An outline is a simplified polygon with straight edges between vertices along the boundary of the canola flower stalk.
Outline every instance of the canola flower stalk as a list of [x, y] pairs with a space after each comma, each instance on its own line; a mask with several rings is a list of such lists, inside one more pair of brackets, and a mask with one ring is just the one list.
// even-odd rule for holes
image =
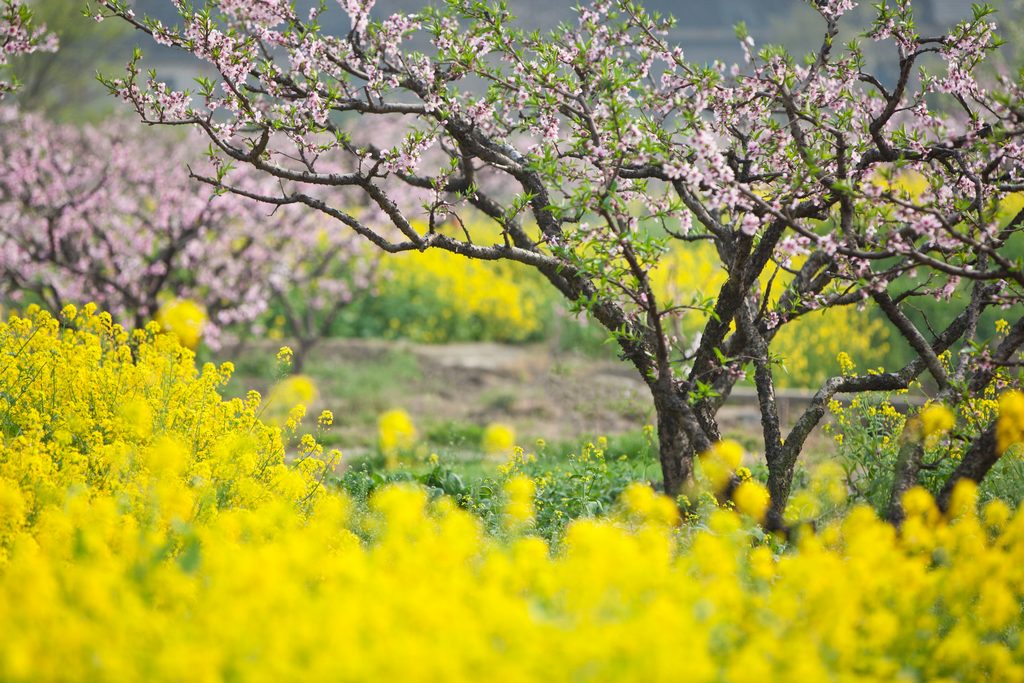
[[[628, 487], [614, 516], [574, 520], [555, 549], [528, 533], [528, 524], [504, 539], [486, 535], [479, 520], [444, 498], [430, 500], [424, 489], [409, 485], [382, 487], [364, 511], [322, 481], [325, 463], [312, 456], [287, 465], [288, 431], [261, 422], [259, 395], [225, 401], [217, 391], [232, 371], [231, 365], [195, 367], [193, 354], [170, 336], [122, 329], [88, 306], [63, 325], [39, 310], [0, 326], [0, 681], [440, 681], [850, 681], [1024, 681], [1021, 606], [1024, 595], [1024, 515], [995, 500], [976, 513], [976, 489], [960, 485], [945, 516], [925, 490], [913, 489], [905, 496], [906, 521], [900, 533], [861, 506], [782, 553], [752, 541], [750, 521], [730, 509], [715, 510], [702, 528], [681, 526], [674, 504], [641, 483]], [[533, 486], [517, 478], [507, 491], [514, 515], [527, 521]]]

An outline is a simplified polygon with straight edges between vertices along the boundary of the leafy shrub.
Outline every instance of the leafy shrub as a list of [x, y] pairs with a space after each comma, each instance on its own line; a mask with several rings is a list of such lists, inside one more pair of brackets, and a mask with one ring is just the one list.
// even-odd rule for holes
[[[887, 364], [891, 357], [888, 331], [882, 320], [853, 306], [827, 308], [807, 315], [780, 330], [773, 350], [784, 371], [778, 373], [777, 384], [788, 387], [806, 387], [819, 385], [827, 378], [838, 374], [839, 368], [835, 360], [838, 352], [846, 352], [860, 364], [871, 367]], [[727, 278], [713, 247], [707, 243], [676, 248], [663, 258], [652, 274], [652, 283], [659, 298], [692, 308], [674, 320], [676, 336], [684, 339], [702, 328], [711, 317], [716, 295]], [[760, 287], [774, 303], [793, 277], [784, 271], [766, 273]]]
[[552, 298], [538, 274], [518, 264], [510, 262], [474, 262], [443, 251], [430, 250], [403, 254], [381, 263], [377, 293], [355, 301], [338, 331], [364, 336], [411, 339], [419, 342], [438, 343], [464, 341], [522, 342], [537, 339], [544, 333]]
[[[442, 343], [464, 341], [524, 342], [555, 335], [562, 348], [610, 355], [606, 331], [575, 321], [568, 312], [558, 310], [554, 295], [536, 273], [516, 263], [471, 261], [443, 251], [422, 252], [413, 252], [382, 261], [378, 290], [354, 302], [335, 331], [341, 334], [410, 339], [421, 342]], [[779, 359], [785, 371], [778, 376], [781, 386], [813, 386], [838, 372], [835, 356], [845, 350], [860, 364], [871, 366], [886, 364], [892, 355], [885, 326], [880, 319], [853, 307], [840, 307], [807, 315], [781, 332], [777, 343]], [[691, 312], [678, 318], [678, 334], [692, 334], [707, 322], [713, 297], [726, 278], [712, 249], [702, 244], [673, 250], [652, 274], [652, 283], [660, 297], [695, 307]], [[782, 274], [774, 285], [774, 292], [781, 291], [789, 275]]]
[[[1001, 429], [1021, 422], [1024, 417], [1024, 399], [1020, 416], [1014, 416], [1007, 406], [1020, 393], [1012, 391], [1000, 393], [1008, 378], [1008, 371], [1000, 368], [992, 382], [977, 395], [969, 395], [951, 408], [933, 401], [917, 407], [908, 391], [872, 393], [855, 396], [846, 404], [834, 399], [827, 404], [833, 420], [823, 428], [833, 439], [838, 463], [843, 467], [845, 480], [856, 502], [865, 502], [882, 514], [888, 507], [901, 451], [914, 443], [920, 444], [922, 451], [921, 464], [915, 480], [934, 496], [940, 493], [949, 477], [960, 464], [966, 450], [984, 428], [997, 418]], [[980, 485], [980, 497], [985, 501], [998, 498], [1015, 505], [1024, 497], [1024, 467], [1018, 442], [1024, 439], [1024, 433], [1013, 431], [996, 450], [1001, 457]], [[849, 357], [841, 353], [839, 361], [847, 373], [854, 371]], [[939, 361], [951, 372], [951, 354], [939, 356]], [[920, 392], [920, 383], [913, 387]]]

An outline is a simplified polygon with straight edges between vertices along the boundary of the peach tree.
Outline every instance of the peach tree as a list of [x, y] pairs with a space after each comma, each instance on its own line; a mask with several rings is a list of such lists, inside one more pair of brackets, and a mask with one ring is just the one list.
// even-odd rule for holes
[[[391, 253], [439, 248], [474, 259], [511, 259], [535, 268], [571, 303], [602, 324], [649, 387], [655, 408], [665, 490], [678, 494], [692, 476], [694, 459], [721, 439], [717, 413], [737, 383], [751, 372], [758, 397], [774, 525], [779, 523], [806, 440], [837, 394], [903, 389], [925, 374], [941, 400], [954, 403], [990, 384], [1024, 341], [1024, 319], [996, 342], [981, 332], [977, 321], [984, 309], [1019, 304], [1024, 275], [1013, 250], [1024, 212], [1002, 219], [1022, 185], [1021, 162], [1024, 115], [1021, 86], [1009, 77], [987, 86], [976, 73], [999, 44], [990, 7], [974, 6], [972, 15], [939, 35], [920, 35], [910, 0], [880, 1], [868, 31], [847, 45], [836, 44], [841, 22], [854, 0], [816, 0], [809, 5], [821, 18], [821, 47], [800, 59], [775, 46], [758, 47], [742, 25], [736, 31], [745, 56], [741, 65], [694, 63], [667, 37], [673, 23], [627, 0], [601, 0], [578, 8], [578, 21], [546, 33], [522, 31], [502, 2], [448, 0], [414, 13], [374, 18], [371, 0], [340, 1], [351, 22], [347, 33], [331, 34], [320, 25], [326, 2], [302, 11], [286, 0], [178, 0], [175, 25], [136, 15], [125, 0], [105, 0], [91, 10], [97, 19], [118, 17], [163, 44], [191, 53], [206, 69], [193, 90], [175, 90], [144, 69], [138, 50], [123, 76], [104, 79], [111, 91], [132, 105], [145, 123], [200, 128], [208, 138], [217, 169], [202, 178], [220, 190], [275, 206], [304, 206]], [[780, 418], [774, 383], [779, 367], [771, 345], [779, 330], [811, 312], [838, 306], [868, 306], [879, 311], [915, 354], [904, 367], [828, 378], [787, 432]], [[727, 278], [711, 299], [664, 300], [651, 285], [651, 274], [668, 250], [701, 242], [712, 244]], [[990, 428], [977, 435], [951, 479], [983, 477], [997, 457]], [[917, 301], [942, 298], [953, 313], [937, 328], [913, 314]], [[705, 312], [704, 329], [684, 339], [672, 333], [671, 318], [695, 308]], [[403, 132], [375, 144], [355, 141], [355, 132], [398, 123]], [[254, 192], [234, 180], [243, 168], [275, 180], [272, 191]], [[474, 237], [468, 214], [483, 214], [501, 229], [498, 240]], [[349, 208], [351, 189], [376, 206], [384, 220], [363, 220]], [[877, 73], [868, 68], [867, 50], [889, 56]], [[899, 482], [914, 481], [920, 460], [911, 457]], [[946, 351], [963, 349], [951, 365], [940, 360]], [[910, 192], [906, 178], [924, 184]]]
[[0, 99], [17, 87], [18, 83], [9, 72], [10, 57], [30, 54], [41, 51], [53, 51], [56, 47], [56, 37], [46, 31], [45, 26], [41, 26], [36, 23], [30, 9], [19, 0], [0, 0]]
[[[326, 229], [319, 217], [294, 210], [273, 211], [232, 194], [218, 198], [209, 187], [189, 178], [187, 167], [200, 172], [205, 160], [191, 150], [190, 139], [144, 131], [124, 120], [82, 127], [61, 124], [9, 107], [0, 107], [0, 295], [8, 303], [38, 302], [58, 312], [66, 304], [95, 303], [126, 325], [144, 326], [170, 296], [193, 300], [205, 309], [204, 339], [215, 348], [224, 329], [260, 330], [271, 308], [282, 313], [285, 333], [297, 339], [297, 365], [354, 296], [372, 286], [373, 259], [367, 257], [356, 238]], [[253, 172], [252, 187], [268, 181]]]

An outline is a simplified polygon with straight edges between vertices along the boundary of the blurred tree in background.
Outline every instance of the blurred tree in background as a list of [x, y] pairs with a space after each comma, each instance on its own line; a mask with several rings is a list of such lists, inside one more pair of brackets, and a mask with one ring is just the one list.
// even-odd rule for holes
[[60, 50], [17, 56], [11, 60], [11, 65], [21, 84], [20, 90], [9, 99], [24, 109], [42, 113], [49, 117], [64, 121], [96, 121], [110, 113], [114, 107], [95, 77], [97, 71], [109, 68], [121, 61], [116, 55], [122, 54], [132, 38], [129, 30], [113, 22], [88, 21], [83, 15], [86, 5], [81, 0], [46, 0], [30, 4], [35, 19], [56, 36], [60, 44]]

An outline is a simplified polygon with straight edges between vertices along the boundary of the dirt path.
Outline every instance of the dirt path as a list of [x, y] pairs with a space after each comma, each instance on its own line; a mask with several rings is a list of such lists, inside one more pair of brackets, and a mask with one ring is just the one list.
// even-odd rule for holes
[[[370, 445], [376, 437], [375, 422], [379, 413], [396, 407], [409, 411], [422, 433], [446, 424], [484, 426], [495, 421], [513, 425], [524, 445], [539, 437], [552, 440], [616, 434], [638, 429], [654, 421], [648, 390], [630, 366], [614, 360], [569, 353], [557, 353], [544, 344], [515, 346], [489, 343], [426, 345], [400, 341], [329, 339], [316, 348], [307, 361], [305, 372], [319, 387], [319, 399], [311, 409], [331, 408], [337, 417], [336, 437], [348, 446]], [[240, 358], [238, 375], [231, 385], [237, 394], [249, 388], [266, 389], [273, 374], [273, 357], [281, 342], [252, 343]], [[754, 440], [761, 431], [751, 391], [739, 388], [719, 415], [724, 432], [733, 432]], [[805, 400], [802, 392], [796, 392], [782, 404], [783, 419]]]

